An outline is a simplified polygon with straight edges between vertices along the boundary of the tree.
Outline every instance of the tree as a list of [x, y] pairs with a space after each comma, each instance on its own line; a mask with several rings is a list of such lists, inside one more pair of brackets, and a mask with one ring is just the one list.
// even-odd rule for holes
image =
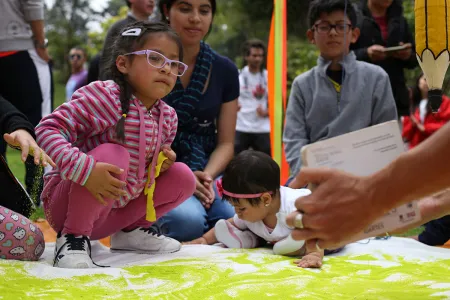
[[59, 80], [66, 81], [70, 73], [67, 59], [68, 53], [73, 46], [86, 45], [88, 38], [88, 34], [87, 23], [95, 19], [98, 13], [91, 8], [88, 0], [57, 0], [51, 8], [46, 7], [46, 33], [50, 42], [49, 49], [50, 54], [53, 59], [54, 67], [62, 72], [62, 75]]
[[116, 22], [121, 19], [125, 18], [128, 12], [128, 6], [122, 6], [118, 11], [117, 15], [105, 19], [101, 24], [101, 31], [93, 31], [89, 32], [88, 37], [89, 37], [88, 41], [88, 45], [87, 49], [90, 56], [96, 55], [97, 53], [101, 51], [108, 31], [111, 26]]
[[110, 17], [110, 16], [114, 17], [120, 14], [122, 7], [126, 6], [125, 1], [123, 0], [109, 0], [107, 4], [105, 9], [102, 12], [102, 16], [105, 17]]

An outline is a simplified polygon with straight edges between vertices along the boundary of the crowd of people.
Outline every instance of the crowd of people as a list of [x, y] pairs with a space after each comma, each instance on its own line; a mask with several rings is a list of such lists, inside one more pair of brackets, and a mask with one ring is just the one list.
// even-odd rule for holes
[[[40, 198], [49, 224], [57, 233], [54, 266], [64, 268], [91, 268], [96, 266], [90, 254], [90, 241], [111, 236], [111, 251], [159, 254], [179, 251], [183, 244], [211, 244], [219, 242], [231, 248], [252, 248], [271, 242], [275, 254], [300, 257], [298, 267], [320, 268], [324, 255], [339, 251], [351, 237], [387, 210], [413, 199], [424, 197], [419, 203], [426, 229], [417, 239], [426, 244], [443, 244], [450, 238], [448, 178], [450, 167], [440, 162], [448, 142], [449, 99], [445, 96], [438, 114], [428, 112], [426, 79], [422, 74], [410, 90], [405, 83], [404, 68], [417, 68], [413, 38], [403, 14], [401, 2], [396, 0], [363, 0], [355, 6], [344, 0], [315, 0], [310, 3], [306, 36], [320, 53], [315, 67], [297, 77], [293, 82], [286, 113], [283, 140], [291, 176], [285, 186], [280, 186], [280, 169], [271, 157], [268, 99], [268, 73], [263, 67], [267, 52], [264, 42], [252, 38], [243, 45], [244, 67], [239, 70], [235, 63], [213, 50], [205, 40], [212, 27], [217, 8], [216, 0], [158, 0], [159, 19], [151, 18], [156, 4], [153, 0], [126, 0], [129, 12], [126, 18], [115, 23], [108, 31], [103, 50], [89, 61], [89, 69], [84, 69], [88, 59], [84, 48], [75, 45], [69, 52], [71, 75], [66, 86], [66, 102], [51, 112], [52, 81], [43, 23], [43, 1], [0, 1], [0, 25], [7, 29], [0, 31], [0, 64], [4, 80], [0, 80], [0, 128], [6, 144], [22, 149], [22, 159], [32, 166], [42, 164], [48, 168], [43, 178], [36, 176], [35, 167], [27, 169], [26, 186], [28, 190], [37, 181], [42, 190]], [[361, 178], [333, 170], [313, 170], [302, 167], [300, 150], [305, 145], [392, 120], [399, 120], [406, 143], [412, 148], [391, 165], [369, 177]], [[0, 246], [0, 258], [37, 260], [45, 249], [42, 233], [19, 211], [13, 211], [11, 203], [20, 200], [4, 198], [0, 204], [0, 241], [7, 241]], [[412, 190], [406, 188], [424, 176], [415, 176], [408, 168], [425, 175], [434, 183]], [[303, 187], [308, 183], [320, 184], [313, 193]], [[33, 236], [35, 243], [27, 245], [25, 236]], [[430, 159], [426, 165], [417, 158], [422, 155]], [[350, 211], [357, 211], [360, 216], [347, 218]], [[404, 46], [397, 51], [386, 51], [392, 46]], [[28, 76], [26, 88], [22, 87], [23, 76]]]

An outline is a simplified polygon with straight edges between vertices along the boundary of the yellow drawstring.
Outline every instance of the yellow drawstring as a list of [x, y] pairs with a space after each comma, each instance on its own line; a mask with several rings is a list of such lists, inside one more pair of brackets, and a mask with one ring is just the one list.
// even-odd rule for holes
[[148, 172], [148, 177], [144, 191], [144, 194], [147, 195], [146, 220], [152, 222], [156, 221], [156, 212], [154, 206], [153, 196], [155, 188], [156, 183], [156, 179], [160, 174], [161, 169], [163, 162], [167, 159], [168, 159], [162, 151], [161, 151], [158, 156], [157, 163], [155, 169], [155, 174], [154, 179], [152, 184], [149, 188], [148, 185], [151, 178], [151, 170], [152, 164], [149, 165]]
[[127, 114], [122, 114], [122, 117], [125, 118], [127, 117]]

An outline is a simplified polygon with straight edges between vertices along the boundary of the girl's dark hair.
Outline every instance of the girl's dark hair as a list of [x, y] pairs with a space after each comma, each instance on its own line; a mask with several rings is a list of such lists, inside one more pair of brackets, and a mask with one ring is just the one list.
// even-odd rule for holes
[[[144, 46], [149, 36], [155, 33], [164, 33], [178, 44], [179, 52], [179, 60], [182, 61], [183, 57], [183, 53], [181, 41], [178, 35], [165, 23], [151, 23], [147, 21], [139, 21], [126, 26], [116, 38], [113, 45], [112, 55], [110, 58], [109, 69], [112, 79], [119, 85], [120, 91], [120, 98], [122, 114], [127, 114], [129, 110], [130, 101], [133, 91], [125, 75], [119, 71], [116, 65], [116, 60], [118, 56], [133, 52]], [[116, 134], [119, 141], [123, 142], [125, 138], [125, 128], [124, 130], [125, 117], [121, 117], [116, 126]], [[141, 29], [141, 32], [139, 36], [131, 36], [133, 35], [122, 36], [122, 33], [131, 29]], [[129, 59], [132, 60], [134, 56], [130, 56]]]
[[[167, 22], [167, 20], [164, 12], [166, 8], [167, 12], [170, 11], [170, 10], [172, 6], [177, 0], [159, 0], [158, 7], [161, 14], [161, 21], [166, 22]], [[216, 1], [217, 0], [209, 0], [209, 1], [211, 5], [212, 13], [212, 17], [214, 18], [216, 11], [217, 6]], [[208, 32], [205, 37], [205, 38], [208, 36], [212, 29], [212, 22], [211, 24]]]
[[412, 89], [412, 97], [411, 102], [412, 100], [411, 107], [412, 113], [414, 113], [414, 112], [419, 105], [422, 99], [422, 94], [419, 87], [419, 83], [420, 79], [425, 75], [422, 72], [419, 77], [418, 75], [415, 85]]
[[[272, 192], [274, 195], [279, 192], [280, 186], [280, 169], [277, 163], [268, 155], [261, 152], [250, 150], [246, 150], [234, 157], [225, 169], [222, 180], [222, 185], [223, 189], [232, 193], [247, 194], [253, 194], [267, 192]], [[261, 201], [261, 197], [256, 198], [251, 198], [247, 199], [252, 206], [257, 206]], [[233, 204], [238, 204], [240, 199], [224, 195], [223, 198]]]

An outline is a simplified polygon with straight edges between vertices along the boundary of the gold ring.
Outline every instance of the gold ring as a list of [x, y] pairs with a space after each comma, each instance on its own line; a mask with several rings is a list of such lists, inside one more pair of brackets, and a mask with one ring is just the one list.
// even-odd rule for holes
[[302, 220], [303, 219], [303, 215], [302, 213], [298, 213], [295, 217], [294, 222], [294, 227], [300, 229], [304, 228]]

